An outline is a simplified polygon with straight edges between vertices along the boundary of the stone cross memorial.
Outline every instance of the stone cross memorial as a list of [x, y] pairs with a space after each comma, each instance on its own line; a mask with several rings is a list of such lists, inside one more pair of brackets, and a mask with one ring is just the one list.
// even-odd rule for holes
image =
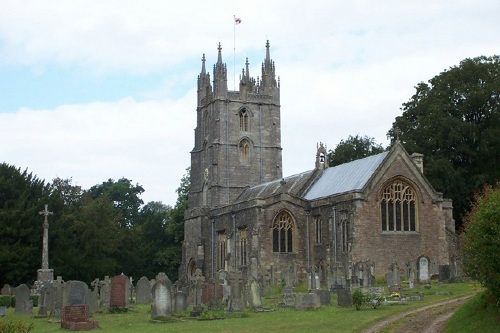
[[54, 280], [53, 274], [53, 270], [49, 269], [48, 240], [48, 231], [49, 227], [48, 216], [54, 214], [48, 210], [48, 205], [45, 203], [44, 210], [39, 212], [39, 214], [44, 216], [43, 229], [42, 255], [42, 267], [37, 272], [37, 280], [41, 282], [50, 282]]

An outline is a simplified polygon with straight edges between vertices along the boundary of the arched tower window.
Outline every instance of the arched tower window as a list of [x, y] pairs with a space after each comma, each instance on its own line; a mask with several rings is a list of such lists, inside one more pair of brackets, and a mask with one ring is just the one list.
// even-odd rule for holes
[[408, 184], [400, 180], [396, 180], [385, 187], [382, 194], [382, 198], [380, 206], [381, 214], [382, 231], [389, 231], [402, 232], [417, 231], [417, 200], [415, 190]]
[[248, 132], [249, 130], [249, 113], [244, 109], [239, 112], [240, 124], [240, 131], [243, 131]]
[[289, 253], [293, 252], [293, 234], [294, 224], [293, 220], [291, 216], [288, 212], [284, 211], [277, 215], [274, 221], [273, 228], [273, 252], [284, 253]]
[[240, 163], [243, 164], [247, 165], [250, 164], [250, 142], [247, 140], [245, 139], [241, 141], [239, 145]]

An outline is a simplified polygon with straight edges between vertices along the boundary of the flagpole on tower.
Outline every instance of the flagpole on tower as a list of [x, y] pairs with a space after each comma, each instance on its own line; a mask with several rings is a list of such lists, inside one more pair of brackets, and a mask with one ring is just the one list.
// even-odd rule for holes
[[235, 67], [235, 59], [236, 41], [236, 36], [235, 38], [236, 32], [236, 25], [241, 23], [241, 19], [235, 17], [237, 16], [233, 15], [233, 38], [233, 90], [236, 91], [235, 82], [235, 72], [236, 74]]

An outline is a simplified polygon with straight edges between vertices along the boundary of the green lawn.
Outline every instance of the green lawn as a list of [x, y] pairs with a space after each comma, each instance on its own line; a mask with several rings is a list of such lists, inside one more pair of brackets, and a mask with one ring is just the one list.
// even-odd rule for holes
[[[136, 333], [177, 332], [262, 332], [357, 332], [375, 323], [396, 313], [407, 311], [411, 309], [481, 291], [479, 284], [469, 283], [447, 284], [440, 286], [436, 284], [429, 290], [421, 288], [417, 290], [425, 294], [424, 300], [411, 302], [407, 305], [389, 306], [381, 306], [376, 309], [366, 306], [359, 311], [352, 308], [341, 308], [336, 305], [336, 299], [332, 296], [332, 306], [324, 307], [318, 310], [302, 311], [281, 308], [273, 304], [276, 299], [264, 299], [264, 306], [276, 310], [271, 312], [254, 312], [248, 311], [242, 316], [228, 316], [224, 319], [216, 320], [194, 320], [187, 317], [180, 317], [177, 322], [161, 323], [150, 323], [149, 305], [131, 306], [129, 312], [119, 314], [95, 313], [91, 320], [98, 321], [101, 328], [98, 332], [132, 332]], [[61, 332], [60, 323], [51, 323], [45, 318], [36, 318], [32, 316], [14, 314], [13, 309], [9, 309], [6, 317], [0, 318], [0, 321], [21, 321], [28, 324], [33, 322], [35, 326], [32, 332]]]
[[454, 313], [447, 324], [445, 332], [454, 333], [466, 333], [470, 332], [493, 333], [500, 332], [500, 306], [487, 296], [486, 290], [477, 295]]

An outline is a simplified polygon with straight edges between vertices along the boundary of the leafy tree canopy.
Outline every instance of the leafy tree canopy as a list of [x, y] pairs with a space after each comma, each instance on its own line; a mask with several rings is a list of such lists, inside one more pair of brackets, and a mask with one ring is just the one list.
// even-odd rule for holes
[[138, 184], [133, 185], [131, 181], [125, 178], [122, 178], [117, 181], [110, 179], [102, 184], [91, 187], [87, 192], [94, 198], [96, 198], [105, 196], [114, 204], [115, 208], [121, 215], [121, 219], [120, 226], [123, 228], [128, 228], [132, 227], [134, 222], [137, 218], [141, 205], [144, 203], [140, 197], [140, 196], [144, 191], [143, 187]]
[[402, 108], [403, 114], [397, 117], [389, 134], [394, 139], [398, 128], [401, 142], [409, 153], [418, 152], [425, 155], [425, 174], [436, 189], [452, 199], [454, 204], [454, 215], [457, 225], [461, 225], [461, 218], [468, 209], [468, 201], [478, 189], [482, 188], [486, 183], [493, 184], [500, 179], [500, 116], [500, 56], [488, 57], [482, 56], [472, 59], [465, 59], [459, 65], [446, 70], [433, 78], [427, 83], [422, 82], [417, 85], [415, 94]]
[[371, 138], [367, 136], [361, 137], [358, 133], [354, 137], [350, 135], [345, 141], [342, 139], [332, 152], [332, 150], [328, 151], [329, 166], [334, 166], [349, 162], [369, 156], [381, 153], [385, 150], [380, 144], [376, 143], [374, 138]]
[[500, 263], [500, 185], [495, 188], [487, 186], [483, 192], [475, 196], [475, 203], [471, 211], [465, 219], [465, 228], [462, 237], [464, 239], [465, 261], [465, 267], [469, 275], [479, 280], [498, 301], [500, 301]]

